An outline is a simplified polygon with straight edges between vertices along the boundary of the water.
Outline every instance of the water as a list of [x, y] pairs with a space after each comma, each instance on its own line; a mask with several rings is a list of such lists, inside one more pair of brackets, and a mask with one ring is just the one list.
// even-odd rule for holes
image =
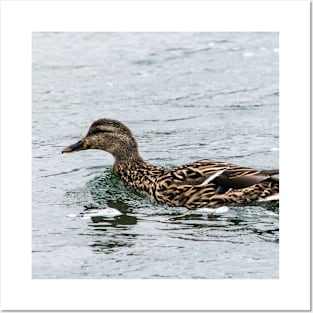
[[111, 172], [113, 157], [102, 151], [86, 151], [63, 155], [60, 151], [85, 135], [91, 122], [99, 118], [113, 118], [123, 122], [134, 132], [142, 156], [151, 163], [166, 166], [179, 165], [205, 158], [215, 159], [252, 167], [268, 169], [278, 168], [279, 52], [277, 33], [33, 33], [33, 210], [33, 249], [32, 254], [33, 278], [279, 278], [279, 206], [234, 206], [215, 212], [191, 211], [184, 208], [172, 208], [158, 204], [129, 191]]

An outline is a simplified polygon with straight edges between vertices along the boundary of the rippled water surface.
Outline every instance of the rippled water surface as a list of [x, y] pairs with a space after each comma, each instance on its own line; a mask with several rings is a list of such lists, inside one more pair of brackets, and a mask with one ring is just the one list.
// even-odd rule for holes
[[278, 134], [279, 91], [278, 73], [279, 59], [278, 34], [274, 33], [33, 33], [33, 40], [33, 237], [33, 278], [279, 278], [279, 211], [277, 202], [266, 206], [233, 206], [216, 211], [173, 208], [158, 204], [131, 192], [112, 173], [113, 157], [105, 152], [93, 150], [64, 155], [60, 153], [64, 147], [75, 142], [85, 135], [91, 122], [99, 118], [113, 118], [124, 122], [134, 132], [142, 156], [151, 163], [166, 166], [179, 165], [205, 158], [215, 159], [252, 167], [268, 169], [278, 168], [279, 139]]

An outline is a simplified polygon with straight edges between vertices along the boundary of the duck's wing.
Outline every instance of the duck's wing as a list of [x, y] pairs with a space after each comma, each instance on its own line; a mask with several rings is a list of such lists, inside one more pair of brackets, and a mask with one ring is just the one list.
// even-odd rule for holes
[[259, 170], [243, 167], [225, 162], [221, 162], [210, 160], [201, 160], [171, 170], [171, 175], [173, 179], [182, 184], [204, 186], [211, 183], [228, 188], [239, 189], [248, 187], [262, 182], [269, 179], [278, 180], [278, 178], [273, 176], [279, 174], [279, 170]]
[[278, 180], [278, 177], [272, 178], [273, 175], [279, 174], [279, 170], [268, 171], [262, 170], [261, 171], [255, 170], [255, 172], [251, 172], [247, 173], [244, 168], [240, 168], [236, 169], [232, 169], [226, 170], [211, 181], [218, 185], [230, 188], [237, 189], [245, 188], [262, 182], [269, 179]]

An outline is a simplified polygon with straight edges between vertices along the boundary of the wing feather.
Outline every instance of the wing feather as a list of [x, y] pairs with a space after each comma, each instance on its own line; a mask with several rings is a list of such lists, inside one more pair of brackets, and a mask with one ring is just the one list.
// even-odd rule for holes
[[277, 174], [279, 174], [279, 170], [258, 170], [240, 166], [225, 162], [221, 162], [210, 160], [201, 160], [176, 168], [170, 169], [171, 175], [178, 183], [190, 185], [197, 185], [204, 186], [210, 183], [229, 188], [238, 189], [245, 188], [262, 182], [266, 180], [271, 179], [274, 174], [273, 180], [278, 180]]

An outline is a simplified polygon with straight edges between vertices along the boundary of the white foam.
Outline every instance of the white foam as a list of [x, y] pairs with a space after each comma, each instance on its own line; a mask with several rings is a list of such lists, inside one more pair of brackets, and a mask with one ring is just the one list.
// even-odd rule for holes
[[88, 212], [84, 213], [82, 219], [88, 219], [94, 217], [114, 217], [122, 215], [122, 213], [116, 209], [112, 208], [105, 208], [107, 209], [89, 210]]
[[245, 52], [244, 51], [243, 56], [247, 57], [251, 57], [256, 55], [255, 54], [254, 52]]
[[215, 208], [203, 208], [196, 210], [197, 212], [206, 213], [225, 213], [229, 211], [229, 207], [225, 206], [221, 206], [223, 207]]
[[114, 88], [114, 83], [110, 82], [106, 82], [106, 85], [112, 88], [113, 86]]
[[68, 214], [67, 217], [72, 218], [77, 217], [77, 214], [71, 213], [73, 214]]
[[269, 150], [271, 151], [279, 151], [279, 148], [278, 147], [274, 147]]

